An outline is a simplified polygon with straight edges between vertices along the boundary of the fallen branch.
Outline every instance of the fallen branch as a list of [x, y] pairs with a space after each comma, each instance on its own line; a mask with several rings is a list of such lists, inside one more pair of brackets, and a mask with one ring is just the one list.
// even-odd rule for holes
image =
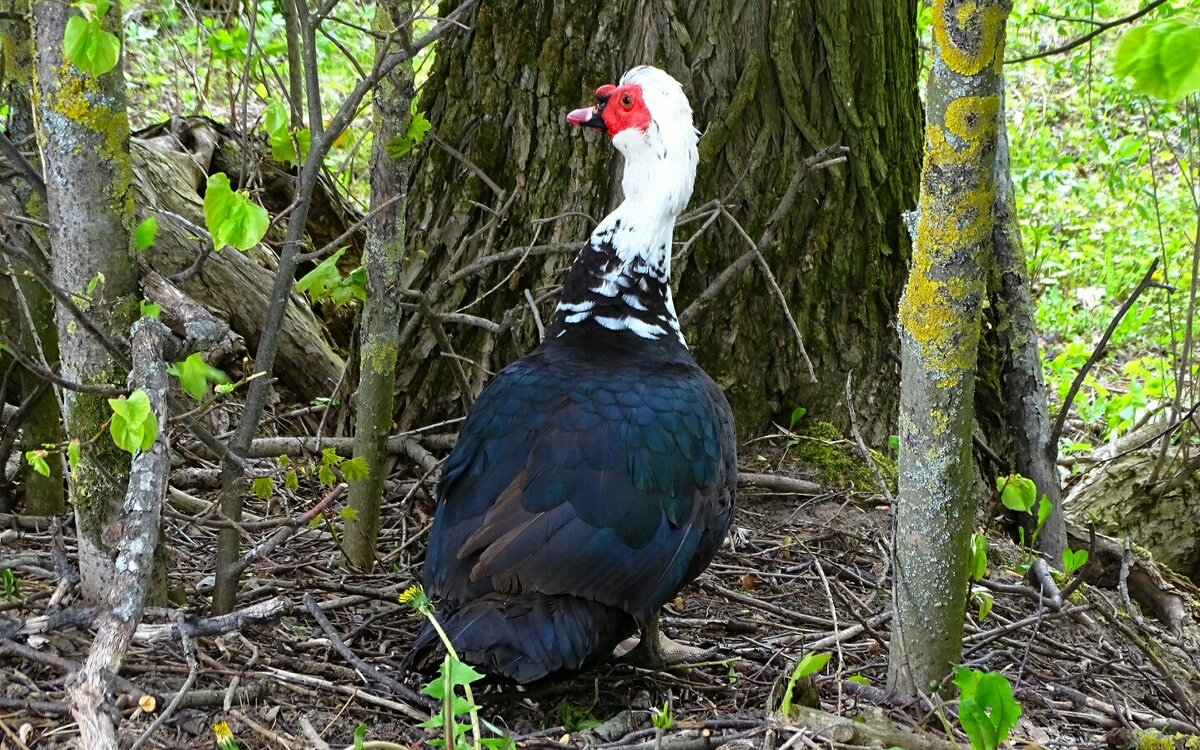
[[123, 534], [117, 545], [116, 572], [122, 583], [111, 592], [108, 610], [101, 613], [99, 628], [83, 668], [69, 678], [67, 691], [72, 713], [79, 725], [81, 747], [98, 750], [116, 749], [118, 745], [112, 715], [104, 709], [113, 674], [118, 673], [141, 617], [154, 568], [154, 558], [160, 534], [160, 520], [170, 458], [166, 405], [167, 377], [162, 355], [162, 342], [166, 328], [154, 319], [144, 318], [133, 325], [131, 340], [134, 367], [129, 386], [145, 391], [161, 428], [149, 451], [137, 453], [133, 458], [123, 514]]
[[776, 492], [801, 495], [818, 495], [823, 493], [827, 490], [817, 483], [806, 480], [774, 474], [739, 472], [738, 477], [738, 486], [743, 487], [758, 487]]
[[238, 576], [256, 559], [263, 559], [300, 529], [308, 528], [308, 523], [322, 513], [347, 490], [347, 485], [343, 483], [337, 485], [319, 502], [299, 517], [280, 528], [265, 541], [248, 550], [235, 562], [228, 567], [229, 575]]
[[952, 750], [961, 746], [934, 736], [916, 734], [897, 727], [880, 712], [873, 716], [862, 716], [851, 718], [834, 715], [817, 709], [801, 706], [792, 706], [793, 721], [821, 738], [849, 745], [861, 745], [904, 748], [908, 750]]
[[[310, 593], [306, 593], [304, 597], [305, 606], [329, 639], [334, 649], [356, 669], [362, 676], [386, 687], [409, 703], [413, 703], [428, 711], [433, 709], [436, 705], [431, 699], [415, 692], [406, 685], [383, 673], [357, 656], [344, 642], [318, 604], [315, 597]], [[420, 719], [421, 712], [415, 711], [409, 716]]]

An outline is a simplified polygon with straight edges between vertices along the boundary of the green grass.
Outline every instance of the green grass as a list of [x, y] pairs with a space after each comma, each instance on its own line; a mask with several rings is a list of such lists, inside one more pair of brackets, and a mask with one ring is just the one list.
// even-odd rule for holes
[[[1070, 52], [1006, 67], [1012, 171], [1033, 289], [1051, 400], [1058, 404], [1115, 313], [1156, 258], [1161, 258], [1161, 279], [1177, 290], [1148, 289], [1112, 335], [1110, 354], [1093, 370], [1073, 407], [1093, 438], [1104, 439], [1125, 431], [1173, 395], [1173, 367], [1183, 336], [1196, 217], [1182, 156], [1189, 148], [1183, 108], [1138, 95], [1113, 74], [1111, 53], [1122, 29], [1115, 29]], [[1009, 58], [1057, 46], [1083, 34], [1090, 26], [1047, 17], [1047, 1], [1019, 0], [1009, 24]], [[1095, 19], [1104, 20], [1126, 15], [1141, 5], [1135, 0], [1095, 2]], [[1055, 15], [1089, 19], [1093, 3], [1076, 0], [1053, 4]]]

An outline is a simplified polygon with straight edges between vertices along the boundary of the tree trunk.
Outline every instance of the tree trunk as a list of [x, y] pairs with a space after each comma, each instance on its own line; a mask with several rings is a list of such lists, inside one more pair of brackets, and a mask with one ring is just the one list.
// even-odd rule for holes
[[[8, 8], [18, 17], [0, 22], [0, 46], [7, 50], [6, 63], [1, 71], [0, 96], [9, 104], [8, 137], [24, 153], [36, 153], [36, 132], [30, 95], [33, 83], [32, 71], [34, 58], [31, 26], [25, 17], [29, 9], [28, 0], [18, 0]], [[13, 294], [10, 321], [19, 332], [18, 338], [25, 358], [52, 366], [58, 362], [58, 342], [54, 319], [54, 307], [50, 293], [35, 281], [24, 276], [10, 276]], [[44, 445], [57, 446], [63, 442], [62, 419], [55, 388], [41, 388], [42, 380], [26, 370], [17, 377], [22, 400], [30, 398], [41, 391], [23, 428], [23, 450], [39, 450]], [[47, 458], [48, 476], [40, 475], [25, 461], [23, 475], [25, 494], [24, 512], [33, 515], [61, 514], [67, 510], [62, 453], [52, 452]], [[18, 214], [45, 222], [45, 202], [27, 177], [19, 174], [9, 181]], [[7, 226], [0, 234], [41, 259], [48, 244], [45, 233], [29, 226], [6, 222]], [[5, 272], [15, 270], [5, 259], [2, 267]]]
[[[42, 0], [33, 5], [37, 59], [36, 101], [48, 195], [48, 213], [55, 285], [69, 293], [108, 342], [103, 343], [76, 320], [71, 311], [59, 304], [57, 314], [63, 378], [84, 383], [124, 384], [128, 373], [130, 328], [140, 311], [133, 240], [134, 205], [124, 78], [121, 65], [97, 77], [81, 72], [63, 59], [64, 33], [69, 16], [79, 13], [68, 5], [51, 0]], [[65, 395], [67, 437], [89, 445], [72, 478], [69, 491], [76, 516], [83, 595], [89, 603], [103, 603], [116, 583], [113, 545], [120, 536], [121, 513], [130, 469], [129, 455], [118, 448], [103, 428], [112, 413], [103, 395], [68, 391]], [[121, 37], [121, 6], [115, 2], [102, 19], [104, 29]]]
[[1036, 484], [1038, 498], [1047, 497], [1052, 509], [1041, 530], [1037, 531], [1037, 505], [1031, 514], [1021, 514], [1017, 520], [1025, 529], [1025, 539], [1030, 540], [1037, 532], [1036, 549], [1045, 555], [1051, 565], [1061, 568], [1067, 537], [1058, 472], [1056, 467], [1057, 445], [1051, 444], [1051, 430], [1041, 356], [1039, 352], [1034, 303], [1029, 285], [1027, 264], [1021, 240], [1010, 168], [1007, 132], [1002, 97], [995, 168], [996, 177], [995, 226], [993, 230], [994, 275], [999, 277], [989, 316], [996, 321], [991, 333], [997, 340], [1002, 364], [999, 401], [1002, 405], [1003, 422], [1011, 438], [1015, 472], [1028, 477]]
[[1007, 0], [961, 3], [956, 0], [936, 0], [933, 7], [934, 57], [927, 93], [925, 158], [913, 266], [900, 306], [902, 364], [899, 475], [894, 541], [894, 616], [889, 665], [889, 689], [910, 694], [938, 687], [960, 658], [967, 583], [967, 549], [977, 505], [970, 449], [974, 419], [973, 404], [984, 282], [981, 262], [991, 250], [995, 193], [994, 165], [999, 109], [999, 76], [996, 63], [1003, 57], [1005, 21], [1012, 4]]
[[[619, 200], [620, 158], [608, 143], [565, 122], [566, 111], [591, 103], [593, 89], [640, 63], [657, 64], [683, 83], [704, 134], [693, 206], [720, 198], [753, 239], [761, 236], [803, 159], [839, 141], [850, 149], [848, 163], [808, 174], [764, 253], [807, 346], [819, 382], [811, 383], [784, 311], [759, 267], [747, 267], [683, 328], [697, 359], [727, 391], [743, 434], [755, 434], [800, 404], [816, 417], [846, 423], [842, 392], [846, 370], [856, 371], [856, 407], [868, 441], [878, 445], [893, 430], [897, 400], [897, 344], [891, 326], [909, 250], [899, 213], [915, 203], [919, 146], [915, 2], [876, 0], [849, 5], [842, 0], [786, 0], [774, 3], [636, 3], [607, 0], [590, 4], [497, 0], [479, 4], [469, 32], [443, 41], [422, 100], [441, 144], [425, 146], [409, 196], [410, 260], [405, 280], [426, 293], [447, 334], [443, 338], [416, 316], [406, 321], [401, 347], [415, 354], [402, 360], [398, 381], [400, 426], [415, 426], [460, 413], [491, 373], [537, 344], [538, 329], [526, 292], [546, 321], [572, 256], [605, 212]], [[749, 245], [730, 220], [718, 216], [694, 244], [684, 244], [707, 220], [683, 225], [676, 232], [677, 306], [685, 310]], [[463, 270], [486, 255], [515, 248], [517, 255], [476, 272]]]
[[[369, 223], [364, 263], [367, 272], [368, 296], [364, 304], [360, 335], [359, 384], [355, 397], [354, 457], [365, 459], [370, 473], [365, 479], [350, 484], [349, 505], [355, 511], [346, 522], [344, 550], [350, 564], [366, 572], [374, 568], [381, 502], [389, 459], [386, 443], [393, 421], [393, 399], [400, 327], [400, 290], [397, 285], [405, 248], [405, 214], [408, 183], [409, 157], [394, 159], [386, 152], [392, 138], [405, 135], [409, 121], [412, 96], [412, 64], [399, 65], [390, 76], [382, 80], [374, 98], [375, 113], [371, 162], [371, 211], [378, 211]], [[411, 26], [411, 3], [407, 0], [383, 0], [376, 7], [376, 30], [384, 34]], [[390, 200], [395, 201], [388, 207], [381, 205]]]

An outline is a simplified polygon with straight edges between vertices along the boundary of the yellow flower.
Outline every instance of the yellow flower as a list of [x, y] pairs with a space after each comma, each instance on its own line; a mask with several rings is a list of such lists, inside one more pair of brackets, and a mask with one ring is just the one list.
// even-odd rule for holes
[[213, 726], [213, 731], [216, 737], [217, 742], [221, 750], [237, 750], [238, 747], [235, 741], [233, 734], [225, 721], [221, 721]]
[[424, 593], [421, 584], [414, 584], [406, 589], [399, 597], [399, 602], [406, 604], [410, 604]]

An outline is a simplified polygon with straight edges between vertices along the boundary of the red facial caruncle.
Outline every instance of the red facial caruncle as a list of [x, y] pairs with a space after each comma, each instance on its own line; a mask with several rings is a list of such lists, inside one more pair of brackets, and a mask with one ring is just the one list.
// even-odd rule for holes
[[610, 136], [614, 136], [630, 128], [635, 127], [644, 131], [650, 126], [651, 116], [643, 98], [641, 87], [635, 84], [628, 84], [619, 87], [609, 84], [598, 87], [595, 93], [598, 102], [597, 106], [574, 110], [568, 114], [567, 121], [582, 126], [606, 129]]

